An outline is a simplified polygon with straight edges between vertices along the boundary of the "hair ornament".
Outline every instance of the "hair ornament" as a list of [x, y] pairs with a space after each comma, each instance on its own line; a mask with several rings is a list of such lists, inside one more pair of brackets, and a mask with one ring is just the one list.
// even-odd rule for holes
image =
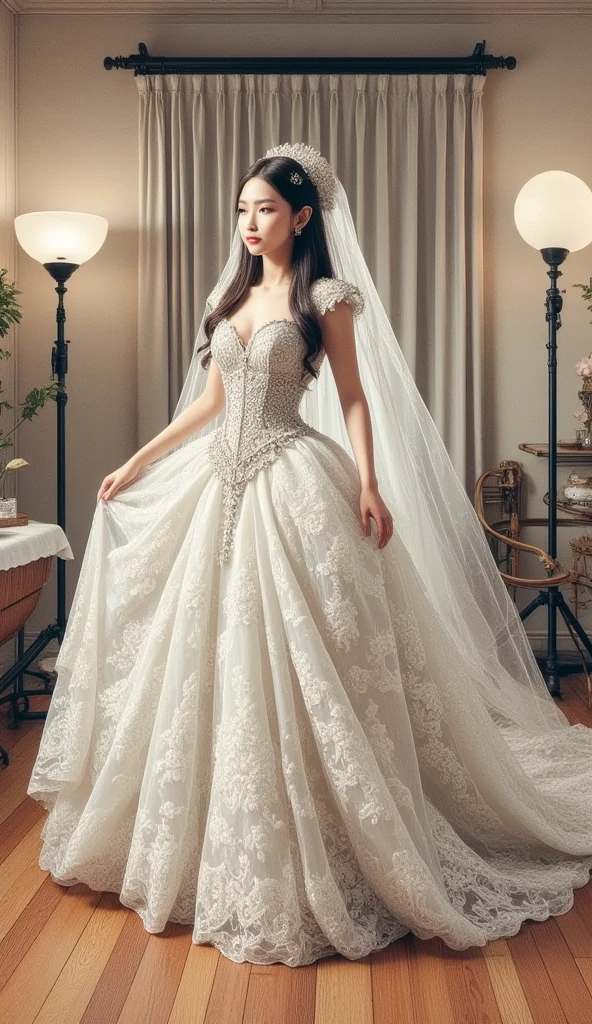
[[[330, 165], [320, 152], [308, 145], [300, 143], [287, 143], [276, 146], [266, 151], [265, 156], [287, 156], [299, 162], [306, 173], [316, 186], [319, 197], [319, 202], [322, 209], [331, 209], [334, 205], [337, 179]], [[294, 182], [294, 176], [299, 172], [293, 171], [290, 176], [290, 180]]]

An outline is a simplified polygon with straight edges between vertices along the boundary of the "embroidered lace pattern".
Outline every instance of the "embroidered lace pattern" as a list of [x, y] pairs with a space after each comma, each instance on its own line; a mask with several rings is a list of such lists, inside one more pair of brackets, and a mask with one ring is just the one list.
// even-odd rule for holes
[[[222, 493], [206, 435], [151, 465], [110, 502], [98, 502], [57, 666], [58, 676], [27, 792], [50, 811], [43, 827], [40, 866], [63, 886], [84, 882], [94, 890], [118, 892], [120, 902], [139, 914], [148, 932], [161, 932], [169, 920], [191, 926], [194, 943], [211, 943], [232, 961], [299, 966], [337, 952], [351, 959], [361, 958], [411, 931], [423, 939], [436, 935], [457, 950], [516, 933], [525, 919], [543, 920], [571, 909], [574, 888], [586, 884], [592, 864], [592, 730], [580, 725], [550, 730], [511, 727], [494, 716], [482, 697], [482, 688], [443, 626], [397, 530], [384, 550], [360, 530], [358, 469], [343, 447], [317, 432], [284, 439], [297, 421], [303, 339], [289, 322], [262, 328], [249, 342], [245, 371], [238, 338], [220, 324], [212, 343], [229, 391], [228, 451], [260, 458], [258, 441], [280, 439], [280, 451], [247, 479], [233, 540], [233, 554], [222, 571], [213, 539], [222, 516]], [[337, 301], [334, 282], [315, 285], [323, 304]], [[264, 437], [252, 433], [251, 414]]]
[[[261, 468], [274, 460], [283, 449], [297, 437], [315, 433], [303, 420], [298, 412], [303, 392], [315, 378], [303, 370], [304, 343], [297, 324], [292, 320], [283, 318], [272, 320], [258, 329], [244, 345], [233, 324], [226, 318], [218, 324], [212, 339], [212, 356], [220, 366], [226, 394], [226, 414], [224, 422], [213, 434], [208, 448], [214, 471], [223, 484], [223, 522], [218, 558], [221, 565], [229, 559], [241, 500], [246, 484]], [[334, 308], [338, 301], [346, 300], [355, 316], [363, 309], [364, 299], [357, 287], [341, 279], [320, 278], [311, 285], [311, 297], [319, 314]], [[324, 356], [322, 349], [313, 365], [319, 370]], [[217, 297], [213, 292], [208, 301], [213, 308]]]

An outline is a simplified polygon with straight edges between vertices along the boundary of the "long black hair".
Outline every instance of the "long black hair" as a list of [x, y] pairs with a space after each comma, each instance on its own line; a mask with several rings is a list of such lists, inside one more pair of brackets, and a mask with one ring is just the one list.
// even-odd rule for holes
[[[301, 234], [294, 236], [292, 255], [292, 273], [289, 292], [289, 306], [291, 314], [301, 330], [307, 349], [303, 362], [305, 368], [314, 378], [318, 375], [312, 363], [322, 347], [322, 336], [310, 295], [310, 286], [317, 278], [334, 276], [321, 214], [317, 188], [298, 160], [287, 156], [273, 156], [259, 158], [242, 176], [236, 189], [234, 208], [237, 214], [243, 187], [250, 178], [260, 177], [270, 184], [290, 205], [295, 214], [305, 206], [312, 206], [312, 213]], [[204, 330], [208, 341], [197, 350], [207, 350], [200, 363], [206, 369], [212, 357], [210, 344], [213, 332], [220, 321], [229, 317], [243, 302], [251, 287], [261, 280], [263, 269], [263, 256], [253, 254], [243, 244], [237, 271], [216, 307], [204, 320]], [[296, 170], [304, 180], [299, 184], [291, 181], [290, 176]]]

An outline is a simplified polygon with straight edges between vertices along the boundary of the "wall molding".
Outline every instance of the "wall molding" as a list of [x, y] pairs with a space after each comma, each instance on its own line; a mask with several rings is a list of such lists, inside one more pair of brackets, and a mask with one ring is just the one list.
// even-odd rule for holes
[[478, 6], [471, 0], [371, 0], [122, 0], [11, 0], [0, 1], [12, 12], [18, 14], [136, 15], [196, 16], [213, 22], [232, 17], [248, 17], [252, 22], [260, 15], [309, 17], [321, 20], [344, 19], [366, 22], [369, 18], [378, 17], [388, 20], [402, 18], [429, 18], [440, 21], [447, 17], [464, 18], [469, 22], [493, 16], [541, 16], [592, 15], [592, 0], [544, 0], [482, 0]]

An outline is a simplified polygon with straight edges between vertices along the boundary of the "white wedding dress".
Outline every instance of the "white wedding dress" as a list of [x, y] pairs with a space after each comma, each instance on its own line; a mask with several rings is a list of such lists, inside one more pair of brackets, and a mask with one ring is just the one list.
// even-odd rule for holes
[[[434, 607], [396, 530], [384, 550], [361, 532], [357, 465], [338, 443], [304, 423], [298, 412], [304, 388], [315, 385], [311, 375], [301, 376], [305, 343], [294, 320], [265, 323], [244, 346], [229, 319], [217, 324], [211, 350], [221, 369], [228, 401], [223, 426], [146, 467], [134, 482], [97, 506], [58, 663], [58, 677], [27, 792], [49, 809], [40, 864], [58, 883], [115, 891], [154, 933], [170, 920], [191, 925], [193, 941], [210, 943], [235, 962], [306, 964], [332, 953], [358, 959], [411, 931], [423, 939], [436, 935], [457, 950], [516, 933], [525, 917], [539, 920], [568, 911], [592, 867], [592, 731], [581, 725], [552, 731], [516, 729], [487, 707], [478, 684]], [[355, 284], [322, 277], [310, 289], [319, 313], [343, 299], [357, 312], [365, 301]]]

